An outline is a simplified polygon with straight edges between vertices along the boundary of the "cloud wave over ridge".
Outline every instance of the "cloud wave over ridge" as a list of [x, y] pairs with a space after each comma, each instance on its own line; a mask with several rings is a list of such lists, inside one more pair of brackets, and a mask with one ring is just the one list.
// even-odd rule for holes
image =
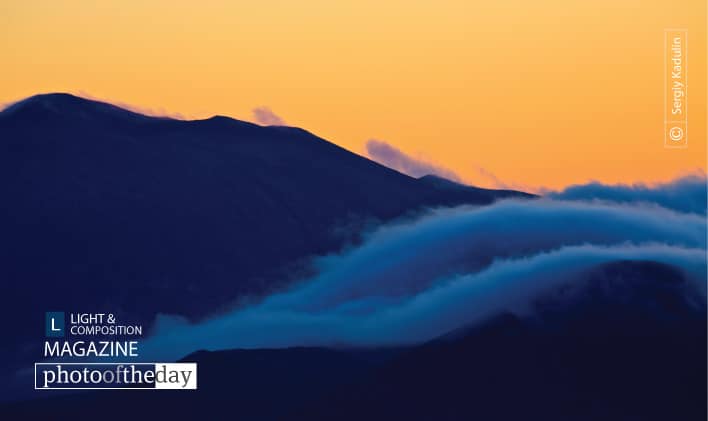
[[691, 175], [679, 178], [667, 183], [661, 183], [654, 186], [644, 184], [622, 185], [606, 185], [596, 182], [580, 185], [575, 185], [568, 187], [562, 191], [549, 193], [548, 197], [567, 200], [593, 200], [623, 203], [648, 203], [682, 212], [690, 212], [705, 215], [707, 206], [707, 195], [706, 174], [701, 175]]
[[198, 349], [211, 349], [346, 345], [375, 346], [419, 343], [503, 312], [532, 313], [535, 301], [561, 287], [587, 282], [587, 273], [600, 266], [620, 261], [655, 262], [677, 269], [685, 280], [682, 286], [687, 302], [700, 307], [705, 300], [706, 256], [706, 218], [694, 213], [679, 212], [643, 203], [609, 203], [540, 199], [503, 201], [487, 207], [463, 207], [433, 210], [418, 219], [385, 225], [370, 234], [364, 243], [341, 254], [322, 257], [315, 261], [319, 275], [294, 285], [290, 290], [269, 296], [259, 303], [240, 308], [197, 324], [189, 324], [179, 317], [163, 315], [157, 318], [153, 336], [143, 343], [143, 355], [178, 358]]

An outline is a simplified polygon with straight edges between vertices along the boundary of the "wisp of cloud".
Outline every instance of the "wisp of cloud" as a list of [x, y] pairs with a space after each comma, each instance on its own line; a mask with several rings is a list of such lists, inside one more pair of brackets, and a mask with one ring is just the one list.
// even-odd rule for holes
[[383, 141], [374, 139], [370, 139], [366, 144], [366, 154], [373, 160], [383, 165], [413, 177], [418, 178], [427, 175], [436, 175], [457, 182], [461, 182], [460, 177], [453, 171], [418, 158], [413, 158], [397, 148]]
[[284, 120], [267, 107], [263, 106], [261, 107], [257, 107], [252, 110], [254, 123], [255, 122], [261, 125], [272, 126], [285, 126], [286, 124]]

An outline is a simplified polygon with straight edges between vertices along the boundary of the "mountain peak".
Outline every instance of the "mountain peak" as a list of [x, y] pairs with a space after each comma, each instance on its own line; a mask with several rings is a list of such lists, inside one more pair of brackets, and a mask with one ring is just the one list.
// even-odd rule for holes
[[9, 106], [0, 112], [0, 116], [5, 117], [10, 116], [37, 121], [42, 121], [52, 117], [65, 118], [77, 117], [83, 119], [109, 118], [128, 119], [144, 119], [151, 118], [108, 103], [88, 99], [65, 93], [48, 93], [35, 95], [19, 101]]
[[46, 93], [31, 96], [16, 102], [8, 106], [3, 112], [11, 112], [29, 108], [34, 108], [59, 109], [65, 107], [87, 106], [89, 103], [104, 104], [99, 102], [80, 97], [67, 93]]

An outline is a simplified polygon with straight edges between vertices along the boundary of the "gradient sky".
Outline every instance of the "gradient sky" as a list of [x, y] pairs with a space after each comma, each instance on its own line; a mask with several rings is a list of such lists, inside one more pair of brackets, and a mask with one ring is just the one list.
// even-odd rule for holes
[[[598, 0], [594, 1], [526, 0], [382, 0], [136, 1], [124, 2], [0, 0], [0, 103], [8, 103], [37, 93], [64, 91], [197, 119], [217, 114], [251, 120], [254, 107], [268, 107], [290, 125], [302, 127], [360, 154], [369, 138], [381, 139], [404, 151], [455, 171], [466, 181], [491, 187], [495, 182], [484, 171], [511, 185], [556, 188], [593, 179], [605, 182], [663, 181], [706, 167], [706, 0]], [[663, 148], [663, 29], [679, 27], [689, 30], [689, 148], [681, 150]]]

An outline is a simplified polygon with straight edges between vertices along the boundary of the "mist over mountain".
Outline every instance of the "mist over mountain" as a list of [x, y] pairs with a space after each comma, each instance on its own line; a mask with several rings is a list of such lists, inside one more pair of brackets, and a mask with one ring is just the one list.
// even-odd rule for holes
[[367, 236], [360, 246], [315, 260], [317, 274], [251, 305], [246, 305], [199, 323], [188, 324], [180, 317], [160, 315], [154, 336], [144, 341], [142, 348], [147, 359], [176, 358], [196, 350], [195, 346], [214, 349], [307, 346], [389, 346], [424, 342], [451, 330], [480, 321], [501, 313], [529, 314], [538, 299], [559, 290], [568, 291], [583, 287], [586, 280], [582, 274], [598, 266], [618, 261], [646, 261], [677, 268], [686, 276], [685, 293], [692, 301], [703, 302], [706, 296], [706, 221], [703, 217], [650, 206], [631, 206], [538, 199], [534, 201], [507, 200], [482, 208], [464, 206], [439, 210], [410, 221], [383, 225]]

